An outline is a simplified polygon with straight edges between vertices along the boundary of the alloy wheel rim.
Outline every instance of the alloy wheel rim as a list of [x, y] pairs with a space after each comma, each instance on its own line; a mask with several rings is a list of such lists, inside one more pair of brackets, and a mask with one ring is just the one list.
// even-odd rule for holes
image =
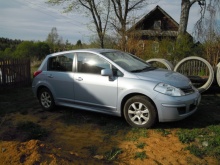
[[43, 92], [41, 95], [41, 101], [42, 105], [46, 108], [49, 108], [51, 105], [51, 101], [52, 103], [51, 98], [51, 97], [49, 93], [47, 92]]
[[134, 102], [136, 103], [132, 103], [129, 107], [128, 111], [128, 115], [131, 121], [137, 125], [142, 125], [146, 124], [149, 120], [150, 116], [148, 108], [142, 103], [140, 102]]

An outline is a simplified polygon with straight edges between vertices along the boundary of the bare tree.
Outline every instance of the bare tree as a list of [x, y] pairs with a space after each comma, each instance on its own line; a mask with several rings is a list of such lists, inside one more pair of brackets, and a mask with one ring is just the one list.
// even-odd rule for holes
[[199, 39], [203, 44], [203, 49], [204, 56], [210, 63], [214, 68], [219, 62], [220, 56], [220, 25], [217, 20], [215, 15], [219, 13], [216, 10], [216, 6], [213, 6], [209, 3], [207, 6], [205, 17], [204, 17], [203, 21], [199, 22], [196, 27], [195, 30], [197, 39]]
[[145, 0], [111, 0], [113, 7], [114, 13], [117, 19], [112, 18], [111, 23], [114, 28], [116, 31], [121, 37], [121, 49], [124, 50], [125, 50], [126, 40], [126, 34], [127, 28], [126, 30], [127, 25], [129, 22], [128, 18], [128, 14], [135, 10], [139, 10], [144, 7], [146, 7], [147, 1]]
[[47, 3], [53, 5], [60, 5], [64, 6], [64, 12], [72, 12], [70, 11], [77, 12], [82, 12], [86, 14], [87, 14], [88, 17], [91, 17], [96, 28], [96, 31], [100, 41], [100, 47], [103, 48], [104, 48], [104, 39], [106, 32], [109, 15], [110, 9], [110, 0], [104, 0], [106, 1], [98, 0], [48, 0]]
[[207, 6], [213, 6], [215, 11], [219, 11], [220, 9], [220, 0], [182, 0], [181, 3], [181, 11], [179, 27], [178, 32], [178, 37], [182, 37], [181, 36], [186, 34], [187, 27], [188, 23], [189, 13], [191, 6], [197, 2], [201, 9], [200, 11], [201, 15], [201, 16], [196, 25], [201, 31], [201, 26], [204, 19], [205, 12], [207, 11]]
[[216, 21], [216, 15], [217, 17], [220, 11], [220, 0], [182, 0], [181, 7], [181, 14], [179, 28], [178, 41], [182, 39], [186, 32], [188, 21], [190, 7], [197, 2], [200, 7], [200, 15], [201, 13], [200, 19], [196, 22], [195, 27], [195, 34], [197, 38], [198, 39], [203, 42], [203, 51], [202, 53], [205, 58], [214, 66], [219, 62], [220, 52], [219, 50], [220, 46], [220, 36], [219, 38], [220, 32], [219, 25]]
[[206, 14], [202, 17], [200, 19], [196, 24], [195, 28], [195, 32], [196, 36], [200, 41], [209, 40], [213, 40], [215, 37], [216, 36], [220, 34], [220, 24], [218, 24], [217, 19], [220, 19], [216, 17], [219, 15], [220, 11], [220, 1], [218, 0], [209, 0], [209, 1], [206, 5]]

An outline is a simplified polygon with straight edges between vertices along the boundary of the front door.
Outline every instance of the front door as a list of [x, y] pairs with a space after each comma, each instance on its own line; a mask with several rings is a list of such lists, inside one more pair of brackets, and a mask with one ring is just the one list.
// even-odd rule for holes
[[109, 63], [104, 59], [95, 54], [89, 53], [77, 53], [77, 71], [74, 75], [74, 83], [75, 103], [80, 106], [84, 106], [87, 108], [97, 111], [112, 111], [116, 110], [117, 102], [117, 78], [111, 79], [107, 76], [103, 76], [101, 75], [101, 71], [102, 69], [106, 69], [111, 67], [110, 63]]

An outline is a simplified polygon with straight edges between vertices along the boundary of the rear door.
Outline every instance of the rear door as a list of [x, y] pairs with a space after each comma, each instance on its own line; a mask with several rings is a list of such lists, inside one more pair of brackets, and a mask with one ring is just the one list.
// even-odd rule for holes
[[73, 62], [74, 54], [72, 53], [67, 53], [69, 54], [64, 54], [56, 56], [49, 58], [48, 63], [47, 80], [55, 99], [58, 101], [62, 101], [73, 100], [74, 98], [73, 85], [74, 87], [74, 79], [72, 69], [73, 71]]
[[95, 54], [90, 53], [86, 53], [80, 52], [82, 53], [77, 53], [77, 65], [76, 72], [74, 75], [74, 81], [75, 103], [79, 105], [79, 106], [83, 106], [88, 108], [92, 108], [93, 110], [102, 111], [112, 111], [116, 110], [117, 100], [117, 84], [118, 80], [117, 77], [112, 79], [107, 76], [102, 76], [101, 74], [101, 70], [104, 69], [111, 68], [111, 66], [109, 62], [99, 56]]

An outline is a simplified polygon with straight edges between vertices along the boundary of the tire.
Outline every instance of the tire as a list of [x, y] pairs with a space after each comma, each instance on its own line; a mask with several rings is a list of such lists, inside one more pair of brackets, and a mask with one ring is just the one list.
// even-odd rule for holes
[[48, 111], [52, 111], [54, 109], [55, 105], [53, 97], [49, 89], [45, 88], [43, 88], [39, 91], [38, 98], [38, 99], [43, 110]]
[[156, 109], [155, 108], [149, 100], [144, 96], [137, 95], [137, 96], [132, 97], [126, 101], [124, 108], [124, 116], [126, 120], [131, 126], [141, 128], [149, 128], [153, 126], [155, 124], [157, 117]]

